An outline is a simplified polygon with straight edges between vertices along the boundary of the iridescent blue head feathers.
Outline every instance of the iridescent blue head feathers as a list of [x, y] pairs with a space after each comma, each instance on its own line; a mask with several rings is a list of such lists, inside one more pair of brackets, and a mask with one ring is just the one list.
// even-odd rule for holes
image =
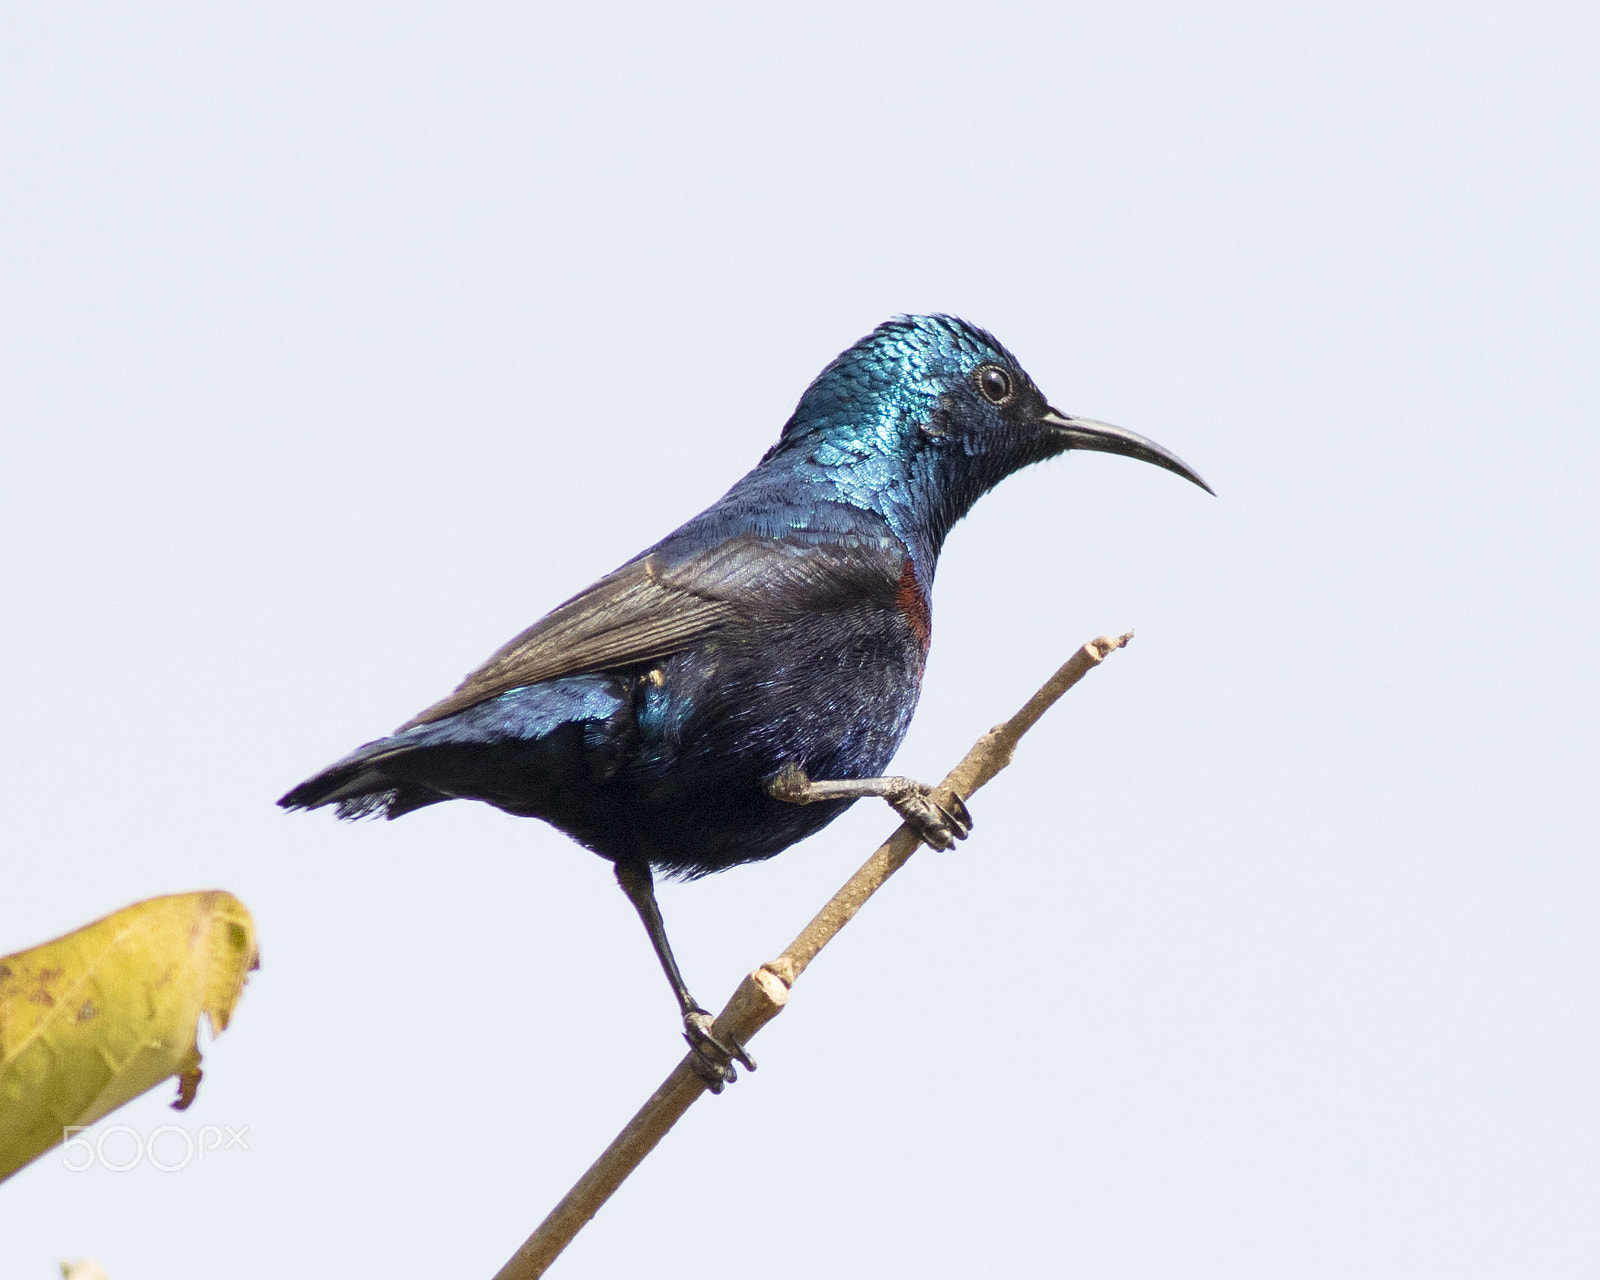
[[1074, 448], [1123, 453], [1162, 465], [1204, 486], [1198, 477], [1175, 457], [1144, 438], [1103, 423], [1071, 418], [1053, 409], [1014, 357], [988, 333], [954, 316], [902, 316], [886, 322], [834, 359], [805, 391], [778, 441], [748, 481], [765, 471], [808, 480], [829, 494], [814, 494], [879, 514], [910, 549], [923, 585], [931, 585], [933, 565], [947, 532], [986, 491], [1020, 468]]
[[811, 435], [873, 435], [886, 442], [907, 438], [907, 431], [930, 421], [948, 392], [966, 381], [975, 368], [990, 362], [1022, 373], [1014, 358], [991, 335], [952, 316], [901, 316], [884, 323], [835, 358], [803, 393], [795, 412], [783, 429], [783, 444]]

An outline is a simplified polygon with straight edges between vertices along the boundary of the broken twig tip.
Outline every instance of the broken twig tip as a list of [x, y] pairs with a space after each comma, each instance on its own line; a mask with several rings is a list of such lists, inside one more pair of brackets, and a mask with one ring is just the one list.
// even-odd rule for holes
[[1102, 660], [1111, 653], [1125, 646], [1133, 638], [1134, 632], [1131, 630], [1117, 637], [1102, 636], [1086, 644], [1085, 649], [1093, 661], [1098, 662]]

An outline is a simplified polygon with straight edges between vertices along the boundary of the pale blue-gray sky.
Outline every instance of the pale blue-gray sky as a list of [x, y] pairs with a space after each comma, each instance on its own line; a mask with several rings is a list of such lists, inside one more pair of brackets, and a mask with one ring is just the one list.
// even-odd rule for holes
[[[164, 4], [13, 7], [0, 48], [0, 536], [1, 952], [29, 945], [145, 895], [222, 885], [254, 908], [264, 960], [183, 1124], [248, 1126], [249, 1144], [178, 1172], [69, 1173], [53, 1155], [0, 1188], [0, 1277], [43, 1280], [61, 1257], [96, 1256], [116, 1279], [489, 1276], [677, 1059], [676, 1019], [639, 927], [601, 862], [539, 824], [460, 804], [356, 828], [271, 807], [287, 785], [426, 705], [510, 634], [719, 495], [767, 447], [807, 381], [837, 350], [895, 311], [949, 310], [995, 330], [1057, 405], [1148, 433], [1196, 465], [1220, 497], [1121, 458], [1074, 456], [1011, 481], [953, 535], [939, 573], [932, 663], [901, 771], [935, 776], [1088, 635], [1135, 625], [1139, 638], [1056, 711], [975, 807], [977, 833], [957, 854], [924, 854], [807, 975], [788, 1013], [753, 1045], [762, 1071], [696, 1110], [573, 1247], [561, 1276], [665, 1275], [1592, 1276], [1600, 1265], [1597, 989], [1595, 353], [1600, 342], [1600, 15], [1584, 4], [807, 6], [803, 9]], [[778, 861], [662, 892], [681, 960], [708, 1002], [780, 947], [892, 823], [882, 807], [864, 807]], [[163, 1089], [115, 1117], [146, 1133], [174, 1119]]]

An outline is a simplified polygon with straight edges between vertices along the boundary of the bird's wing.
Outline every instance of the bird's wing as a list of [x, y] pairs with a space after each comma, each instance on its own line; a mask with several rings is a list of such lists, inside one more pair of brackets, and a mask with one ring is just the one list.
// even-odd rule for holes
[[444, 699], [412, 718], [396, 732], [443, 718], [517, 688], [560, 677], [644, 663], [673, 654], [736, 623], [768, 615], [812, 612], [863, 598], [893, 605], [903, 559], [873, 539], [871, 546], [803, 543], [789, 539], [733, 537], [717, 546], [682, 558], [653, 553], [620, 568], [562, 605], [506, 644]]

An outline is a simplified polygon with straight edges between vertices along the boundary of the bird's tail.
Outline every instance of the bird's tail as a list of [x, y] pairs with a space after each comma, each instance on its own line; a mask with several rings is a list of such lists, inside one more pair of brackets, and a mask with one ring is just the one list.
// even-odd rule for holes
[[292, 810], [334, 805], [342, 819], [382, 815], [391, 819], [449, 798], [480, 799], [512, 813], [542, 816], [554, 796], [592, 781], [595, 747], [585, 736], [588, 730], [610, 723], [627, 704], [628, 695], [615, 678], [602, 673], [569, 677], [516, 689], [438, 720], [421, 723], [361, 747], [288, 792], [277, 803]]
[[410, 753], [411, 747], [390, 737], [369, 743], [290, 790], [276, 802], [285, 809], [314, 809], [334, 804], [338, 818], [349, 820], [380, 816], [392, 819], [421, 808], [453, 797], [412, 780], [394, 777], [384, 766]]

